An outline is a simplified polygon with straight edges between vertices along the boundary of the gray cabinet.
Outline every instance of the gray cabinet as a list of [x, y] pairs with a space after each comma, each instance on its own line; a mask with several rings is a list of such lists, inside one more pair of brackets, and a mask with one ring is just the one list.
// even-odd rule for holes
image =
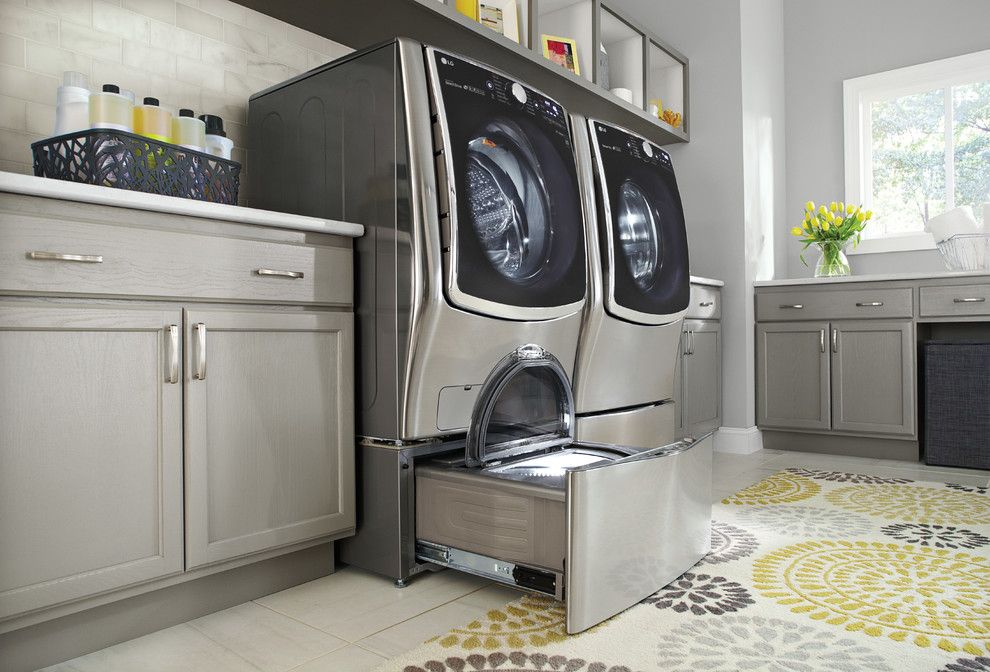
[[884, 321], [878, 320], [852, 320], [832, 322], [832, 359], [832, 429], [858, 433], [877, 433], [909, 436], [915, 434], [914, 383], [915, 377], [914, 330], [911, 320]]
[[720, 420], [721, 383], [721, 359], [720, 322], [704, 320], [685, 320], [684, 325], [679, 366], [680, 404], [679, 420], [681, 433], [689, 435], [701, 435], [717, 428]]
[[182, 438], [182, 400], [179, 374], [181, 313], [176, 309], [130, 309], [118, 306], [0, 303], [0, 557], [0, 619], [183, 571]]
[[757, 328], [757, 422], [760, 427], [798, 429], [830, 429], [830, 365], [826, 342], [830, 328], [827, 322], [760, 323]]
[[327, 311], [289, 312], [186, 310], [185, 393], [186, 559], [188, 569], [315, 538], [349, 533], [355, 526], [353, 415], [353, 314]]

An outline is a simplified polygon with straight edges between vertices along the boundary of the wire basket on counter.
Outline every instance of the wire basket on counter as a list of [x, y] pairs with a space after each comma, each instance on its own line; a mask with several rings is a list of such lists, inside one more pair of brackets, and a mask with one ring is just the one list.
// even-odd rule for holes
[[93, 129], [53, 137], [32, 143], [35, 176], [233, 205], [237, 205], [241, 167], [240, 163], [132, 133], [106, 129]]
[[975, 271], [990, 270], [990, 234], [957, 234], [937, 244], [938, 249], [948, 270], [957, 271]]

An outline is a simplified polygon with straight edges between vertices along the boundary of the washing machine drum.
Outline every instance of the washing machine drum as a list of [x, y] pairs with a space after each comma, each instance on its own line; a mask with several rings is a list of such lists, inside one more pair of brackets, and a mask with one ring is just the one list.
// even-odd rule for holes
[[468, 144], [466, 172], [466, 198], [470, 220], [475, 234], [488, 260], [500, 275], [514, 283], [527, 283], [535, 280], [546, 267], [550, 252], [553, 230], [550, 220], [550, 200], [536, 153], [519, 126], [509, 119], [491, 121]]
[[658, 226], [658, 214], [656, 208], [641, 187], [631, 180], [626, 180], [619, 189], [619, 196], [617, 226], [620, 248], [624, 254], [626, 264], [634, 282], [641, 290], [649, 290], [657, 276], [658, 271], [662, 264], [662, 244]]

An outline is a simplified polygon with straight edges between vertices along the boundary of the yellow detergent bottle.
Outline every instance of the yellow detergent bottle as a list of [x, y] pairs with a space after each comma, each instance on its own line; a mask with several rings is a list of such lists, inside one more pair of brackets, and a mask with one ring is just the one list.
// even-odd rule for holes
[[172, 116], [169, 111], [160, 107], [159, 99], [152, 97], [144, 97], [142, 105], [134, 107], [133, 114], [134, 133], [162, 142], [171, 142]]

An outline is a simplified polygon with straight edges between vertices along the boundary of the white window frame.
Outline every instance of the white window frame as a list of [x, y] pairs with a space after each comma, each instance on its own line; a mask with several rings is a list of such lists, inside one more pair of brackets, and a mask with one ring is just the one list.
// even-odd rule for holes
[[[972, 82], [990, 79], [990, 49], [965, 55], [845, 80], [843, 84], [844, 128], [845, 202], [862, 203], [866, 209], [871, 209], [872, 189], [872, 133], [870, 105], [874, 102]], [[861, 254], [935, 249], [934, 239], [928, 232], [865, 239], [854, 249], [850, 248], [846, 253]], [[947, 193], [954, 193], [952, 153], [946, 151]], [[952, 97], [946, 95], [946, 120], [952, 120]], [[947, 140], [951, 138], [953, 124], [947, 123], [945, 129]]]

